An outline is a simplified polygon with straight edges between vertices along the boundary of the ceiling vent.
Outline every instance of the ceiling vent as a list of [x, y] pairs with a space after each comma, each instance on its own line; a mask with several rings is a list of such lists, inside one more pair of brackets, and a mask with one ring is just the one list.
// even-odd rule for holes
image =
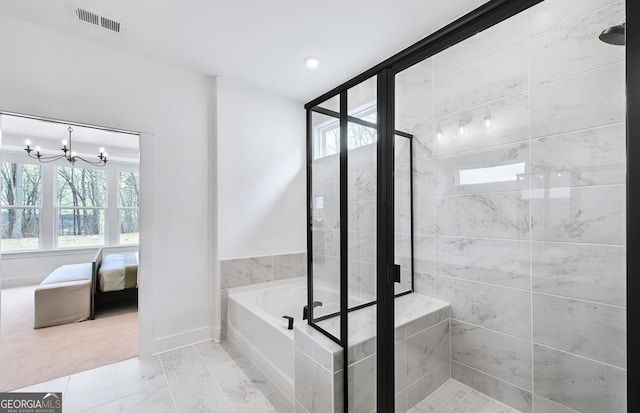
[[123, 25], [122, 22], [106, 17], [100, 15], [96, 13], [80, 8], [76, 8], [75, 13], [76, 17], [81, 21], [103, 28], [112, 32], [120, 33]]

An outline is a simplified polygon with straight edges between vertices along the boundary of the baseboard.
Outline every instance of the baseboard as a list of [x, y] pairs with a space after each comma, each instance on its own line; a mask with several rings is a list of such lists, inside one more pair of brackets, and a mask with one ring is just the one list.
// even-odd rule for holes
[[209, 341], [213, 339], [213, 332], [209, 326], [175, 335], [152, 340], [151, 349], [152, 355], [156, 355], [181, 348], [191, 346], [203, 342]]

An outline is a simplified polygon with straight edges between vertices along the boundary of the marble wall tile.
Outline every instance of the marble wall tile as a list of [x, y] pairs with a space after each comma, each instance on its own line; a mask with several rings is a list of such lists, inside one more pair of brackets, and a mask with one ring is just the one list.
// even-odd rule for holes
[[538, 395], [534, 395], [534, 404], [535, 412], [540, 413], [579, 413], [577, 411], [562, 405]]
[[397, 94], [401, 94], [424, 84], [432, 81], [433, 73], [432, 59], [426, 59], [398, 73], [395, 78], [395, 89]]
[[457, 112], [469, 107], [483, 104], [489, 101], [525, 91], [528, 87], [527, 76], [527, 49], [516, 46], [504, 50], [468, 65], [460, 69], [437, 78], [435, 82], [434, 96], [435, 116], [440, 116]]
[[533, 338], [535, 342], [573, 353], [620, 367], [626, 366], [626, 312], [623, 308], [534, 293], [533, 298]]
[[422, 273], [435, 274], [436, 268], [434, 245], [435, 245], [435, 238], [431, 235], [414, 235], [414, 247], [413, 251], [414, 255], [413, 259], [414, 271]]
[[347, 164], [349, 173], [359, 171], [376, 168], [377, 160], [377, 145], [375, 143], [359, 146], [355, 148], [349, 149], [347, 154], [348, 158]]
[[376, 218], [377, 208], [376, 201], [368, 201], [366, 202], [358, 202], [358, 225], [357, 229], [361, 231], [371, 231], [375, 232], [377, 227]]
[[448, 363], [451, 358], [450, 350], [451, 346], [451, 334], [449, 324], [449, 320], [445, 320], [406, 339], [406, 358], [408, 362], [406, 380], [408, 384], [412, 384], [436, 368], [444, 363]]
[[[395, 372], [394, 383], [395, 385], [394, 390], [396, 394], [402, 391], [406, 391], [407, 383], [408, 385], [407, 376], [408, 365], [407, 348], [407, 344], [405, 340], [395, 343], [394, 352], [394, 374]], [[413, 363], [413, 359], [410, 361]]]
[[625, 52], [624, 47], [613, 47], [599, 40], [598, 36], [604, 28], [619, 24], [625, 20], [624, 3], [620, 1], [586, 15], [534, 37], [530, 43], [530, 77], [531, 87], [536, 87], [540, 85], [582, 73], [624, 60]]
[[436, 297], [436, 279], [434, 275], [420, 272], [414, 272], [414, 292], [428, 296], [432, 297]]
[[459, 321], [452, 320], [451, 331], [451, 359], [522, 388], [531, 391], [532, 387], [532, 364], [531, 345], [530, 341], [522, 340]]
[[213, 410], [217, 412], [233, 413], [234, 409], [213, 376], [209, 371], [194, 347], [190, 347], [162, 354], [160, 358], [177, 411], [203, 412]]
[[627, 411], [626, 400], [626, 371], [580, 357], [534, 344], [533, 354], [534, 358], [534, 385], [536, 394], [584, 413], [621, 413]]
[[[471, 150], [482, 149], [498, 145], [522, 141], [529, 138], [529, 93], [524, 92], [489, 102], [483, 105], [466, 109], [460, 112], [436, 118], [434, 145], [435, 156], [441, 156]], [[462, 134], [460, 126], [465, 126]], [[487, 126], [487, 118], [491, 120]]]
[[433, 56], [434, 66], [434, 76], [439, 77], [448, 74], [461, 67], [466, 66], [476, 61], [484, 58], [492, 54], [503, 50], [528, 39], [529, 19], [528, 13], [524, 12], [512, 17], [457, 44]]
[[[407, 199], [411, 197], [411, 180], [410, 165], [408, 160], [404, 160], [401, 162], [396, 162], [394, 166], [394, 197], [396, 200], [401, 199]], [[414, 176], [415, 174], [415, 164], [414, 166]], [[418, 189], [414, 186], [413, 190]]]
[[[449, 319], [451, 316], [451, 311], [450, 306], [446, 306], [432, 312], [425, 316], [413, 319], [413, 321], [407, 323], [405, 327], [405, 332], [407, 338]], [[424, 309], [418, 309], [423, 312], [424, 312]]]
[[531, 36], [532, 36], [551, 29], [557, 26], [568, 22], [612, 3], [612, 0], [546, 0], [529, 9], [531, 29]]
[[432, 158], [433, 156], [433, 123], [430, 119], [429, 121], [407, 127], [404, 131], [413, 135], [412, 145], [413, 157], [414, 161]]
[[414, 161], [413, 166], [413, 197], [428, 197], [434, 195], [434, 164], [433, 159], [423, 159], [421, 160]]
[[456, 319], [525, 339], [530, 339], [531, 328], [530, 293], [526, 291], [440, 276], [437, 276], [437, 298], [445, 301], [451, 304], [451, 316]]
[[[532, 180], [532, 188], [576, 187], [581, 186], [620, 184], [626, 183], [626, 129], [624, 124], [613, 125], [545, 138], [538, 139], [531, 141], [531, 174], [538, 178]], [[543, 175], [543, 180], [538, 177]]]
[[529, 238], [529, 201], [523, 198], [520, 193], [508, 193], [476, 194], [469, 195], [436, 196], [436, 234], [440, 235], [518, 239]]
[[434, 212], [434, 197], [427, 197], [425, 198], [414, 198], [413, 203], [413, 208], [414, 220], [413, 224], [414, 234], [425, 235], [434, 235], [434, 218], [435, 220]]
[[625, 68], [624, 63], [619, 63], [531, 90], [531, 137], [540, 137], [624, 122], [626, 114], [625, 93]]
[[[376, 406], [376, 355], [372, 355], [348, 367], [349, 371], [348, 377], [349, 401], [349, 412], [372, 412]], [[343, 383], [337, 383], [341, 388]]]
[[273, 255], [273, 266], [274, 280], [278, 280], [295, 277], [306, 276], [307, 270], [307, 257], [306, 253], [297, 253], [293, 254]]
[[532, 396], [530, 392], [490, 376], [452, 360], [451, 370], [452, 378], [459, 381], [468, 386], [518, 410], [524, 413], [532, 413]]
[[451, 377], [450, 363], [446, 362], [432, 371], [428, 374], [407, 387], [407, 408], [410, 409], [432, 393], [443, 384]]
[[368, 170], [363, 170], [352, 172], [348, 174], [348, 191], [349, 197], [355, 196], [355, 200], [360, 202], [367, 201], [375, 201], [376, 199], [377, 184], [376, 169], [366, 169]]
[[267, 256], [265, 257], [260, 257], [225, 260], [221, 260], [221, 288], [229, 288], [259, 283], [273, 280], [273, 256]]
[[394, 203], [394, 218], [395, 232], [407, 234], [411, 233], [411, 203], [410, 198], [402, 198], [404, 199], [395, 198]]
[[523, 289], [530, 289], [530, 242], [522, 240], [507, 240], [449, 237], [438, 236], [436, 240], [437, 274], [453, 277]]
[[529, 189], [529, 183], [525, 178], [529, 171], [529, 145], [525, 141], [520, 143], [498, 146], [457, 155], [437, 158], [435, 164], [435, 190], [437, 195], [443, 195], [473, 193], [502, 192]]
[[428, 82], [402, 93], [396, 93], [395, 98], [395, 128], [402, 131], [407, 130], [410, 126], [422, 123], [433, 119], [433, 86], [432, 82]]
[[539, 241], [563, 241], [623, 245], [626, 241], [626, 194], [624, 184], [615, 186], [595, 187], [567, 188], [561, 191], [551, 189], [543, 191], [543, 197], [531, 199], [532, 227], [532, 239]]
[[300, 403], [309, 413], [318, 413], [333, 412], [333, 374], [316, 363], [299, 349], [295, 349], [295, 376], [296, 380], [295, 393], [296, 403]]
[[601, 245], [534, 242], [532, 246], [532, 267], [533, 287], [534, 291], [609, 304], [620, 306], [626, 306], [626, 248], [622, 246], [611, 246]]
[[395, 397], [395, 413], [406, 413], [408, 409], [407, 408], [407, 393], [406, 388], [405, 390], [397, 393]]

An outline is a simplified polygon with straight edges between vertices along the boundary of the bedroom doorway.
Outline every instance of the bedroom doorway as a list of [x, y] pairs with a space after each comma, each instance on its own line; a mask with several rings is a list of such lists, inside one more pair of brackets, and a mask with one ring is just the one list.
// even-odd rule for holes
[[139, 134], [95, 126], [0, 112], [0, 250], [2, 265], [0, 276], [0, 366], [0, 392], [9, 391], [137, 356], [139, 350], [137, 292], [137, 276], [139, 241]]

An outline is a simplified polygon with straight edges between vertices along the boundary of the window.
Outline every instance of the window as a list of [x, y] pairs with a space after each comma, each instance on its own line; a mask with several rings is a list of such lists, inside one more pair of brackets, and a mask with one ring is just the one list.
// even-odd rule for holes
[[139, 196], [139, 175], [137, 172], [125, 171], [121, 171], [119, 175], [119, 244], [137, 244], [139, 239], [138, 224]]
[[57, 202], [57, 246], [63, 248], [70, 247], [99, 246], [105, 244], [105, 233], [106, 175], [104, 170], [74, 167], [57, 167], [57, 188], [56, 192]]
[[37, 165], [13, 163], [2, 163], [2, 194], [1, 199], [2, 243], [1, 247], [2, 252], [36, 250], [40, 247], [40, 215], [42, 203], [42, 178], [41, 167]]
[[[377, 116], [376, 107], [372, 106], [358, 112], [351, 117], [353, 121], [348, 122], [347, 135], [347, 142], [348, 150], [350, 150], [377, 142], [377, 130], [375, 126]], [[316, 149], [314, 152], [317, 158], [333, 155], [339, 153], [339, 142], [340, 134], [339, 119], [332, 119], [317, 126], [317, 132], [313, 135], [317, 137], [315, 143]], [[364, 122], [358, 123], [354, 118]]]

